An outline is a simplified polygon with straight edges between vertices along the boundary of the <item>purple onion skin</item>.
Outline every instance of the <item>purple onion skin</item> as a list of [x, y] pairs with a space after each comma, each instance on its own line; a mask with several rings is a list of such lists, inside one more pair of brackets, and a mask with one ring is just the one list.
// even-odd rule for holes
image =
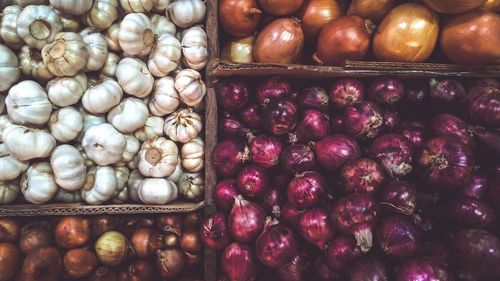
[[246, 127], [256, 130], [261, 128], [263, 123], [262, 118], [262, 110], [259, 105], [255, 104], [257, 103], [250, 102], [239, 112], [241, 120]]
[[[258, 204], [240, 198], [235, 201], [228, 217], [229, 230], [232, 237], [237, 241], [247, 243], [255, 241], [263, 229], [266, 217], [265, 211]], [[245, 224], [245, 227], [240, 227]]]
[[490, 195], [491, 201], [495, 204], [495, 208], [498, 210], [500, 210], [500, 174], [495, 176], [490, 180], [489, 179], [488, 188], [488, 194]]
[[487, 130], [484, 128], [477, 126], [473, 127], [474, 135], [475, 135], [477, 139], [483, 147], [485, 151], [499, 155], [500, 155], [500, 129], [492, 130]]
[[302, 118], [298, 123], [296, 129], [296, 137], [299, 142], [316, 141], [320, 140], [324, 138], [329, 135], [331, 131], [330, 122], [328, 116], [321, 112], [316, 110], [309, 109], [302, 112]]
[[447, 114], [437, 114], [432, 120], [430, 124], [430, 132], [435, 136], [452, 136], [457, 138], [465, 144], [471, 146], [473, 141], [470, 133], [467, 124], [459, 118], [455, 116]]
[[424, 125], [419, 122], [410, 122], [408, 123], [402, 123], [399, 133], [412, 143], [413, 147], [416, 148], [422, 147], [425, 141], [425, 132]]
[[309, 208], [315, 206], [320, 203], [321, 200], [323, 200], [326, 194], [326, 189], [327, 183], [324, 177], [320, 173], [312, 171], [308, 171], [303, 173], [296, 175], [294, 179], [289, 183], [287, 193], [288, 201], [293, 205], [299, 208]]
[[418, 160], [424, 180], [430, 185], [436, 189], [444, 191], [455, 190], [469, 180], [473, 166], [473, 156], [471, 150], [464, 144], [455, 138], [445, 137], [436, 137], [428, 141], [421, 150]]
[[260, 135], [251, 139], [249, 146], [251, 154], [251, 161], [255, 164], [259, 165], [265, 168], [270, 168], [275, 166], [278, 164], [280, 155], [283, 148], [282, 144], [278, 138], [271, 136]]
[[201, 227], [200, 232], [200, 237], [206, 246], [212, 249], [217, 250], [222, 250], [231, 243], [231, 239], [228, 230], [226, 216], [223, 212], [218, 212], [213, 214], [206, 217]]
[[279, 224], [277, 225], [269, 226], [265, 229], [257, 240], [256, 245], [256, 250], [257, 258], [265, 265], [269, 267], [276, 268], [290, 261], [298, 252], [298, 241], [293, 231], [284, 225]]
[[321, 208], [316, 208], [305, 211], [302, 215], [299, 226], [299, 231], [303, 238], [308, 242], [317, 246], [320, 250], [324, 250], [327, 243], [333, 238], [334, 232], [329, 220], [327, 211]]
[[487, 79], [481, 79], [475, 80], [470, 89], [479, 88], [489, 87], [500, 88], [500, 83], [498, 80], [490, 78], [485, 78]]
[[331, 172], [340, 170], [346, 163], [357, 158], [361, 157], [361, 149], [357, 142], [352, 138], [348, 136], [339, 134], [335, 134], [327, 137], [320, 141], [316, 142], [315, 147], [315, 154], [319, 164], [322, 168], [326, 170]]
[[282, 210], [281, 211], [281, 217], [285, 223], [286, 222], [289, 226], [295, 227], [293, 228], [298, 229], [300, 219], [304, 211], [297, 208], [289, 202], [286, 202], [283, 206]]
[[249, 158], [248, 148], [241, 141], [233, 139], [224, 139], [219, 141], [215, 147], [213, 153], [213, 162], [216, 169], [223, 177], [233, 177], [237, 175], [239, 171], [243, 168], [244, 164]]
[[365, 101], [359, 101], [347, 107], [344, 113], [344, 128], [346, 133], [356, 138], [361, 140], [368, 139], [373, 139], [380, 133], [383, 128], [383, 113], [379, 106], [371, 102]]
[[259, 203], [264, 210], [265, 210], [268, 215], [272, 216], [276, 215], [279, 216], [281, 211], [281, 207], [284, 203], [285, 201], [285, 197], [282, 192], [279, 188], [273, 187], [266, 193], [260, 198]]
[[328, 113], [329, 107], [329, 98], [324, 88], [318, 87], [309, 87], [302, 90], [296, 101], [298, 106], [303, 110], [310, 109], [317, 110], [324, 113]]
[[276, 136], [280, 136], [285, 134], [291, 131], [295, 128], [297, 121], [298, 113], [298, 109], [295, 103], [287, 100], [280, 100], [278, 101], [269, 102], [264, 108], [263, 111], [263, 119], [264, 127], [268, 133]]
[[341, 235], [334, 238], [331, 242], [328, 248], [325, 252], [325, 261], [330, 268], [335, 272], [343, 273], [347, 270], [352, 263], [363, 255], [361, 249], [357, 246], [356, 241], [354, 238], [347, 236]]
[[329, 281], [342, 280], [341, 278], [341, 274], [336, 272], [332, 271], [321, 256], [318, 256], [315, 260], [313, 266], [313, 272], [315, 273], [315, 277], [319, 279], [316, 280], [325, 281]]
[[405, 88], [405, 92], [404, 99], [409, 107], [415, 107], [423, 106], [427, 101], [430, 95], [430, 91], [429, 87], [425, 82], [421, 81], [407, 81]]
[[225, 179], [216, 184], [215, 191], [214, 197], [217, 207], [222, 210], [226, 212], [230, 211], [234, 203], [234, 198], [241, 194], [240, 193], [237, 187], [237, 183], [235, 179]]
[[285, 190], [287, 187], [291, 179], [291, 176], [283, 171], [276, 171], [272, 173], [272, 178], [271, 180], [274, 187], [280, 190]]
[[494, 210], [486, 203], [477, 199], [468, 197], [454, 199], [447, 203], [443, 208], [446, 222], [450, 223], [453, 227], [470, 228], [487, 228], [491, 226], [495, 223], [496, 219]]
[[400, 178], [410, 173], [413, 169], [412, 165], [413, 153], [412, 145], [406, 138], [399, 134], [386, 134], [375, 139], [370, 146], [368, 152], [368, 156], [378, 161], [389, 175], [394, 178]]
[[228, 116], [222, 118], [219, 122], [219, 135], [223, 137], [232, 138], [234, 138], [243, 137], [248, 131], [244, 126], [238, 119], [233, 116], [228, 115]]
[[473, 172], [469, 180], [466, 184], [462, 186], [459, 192], [459, 195], [470, 197], [478, 199], [483, 199], [487, 191], [487, 185], [488, 181], [487, 176], [480, 172]]
[[393, 110], [385, 110], [383, 114], [384, 122], [383, 127], [383, 131], [386, 132], [392, 132], [400, 128], [401, 123], [401, 119], [398, 112]]
[[344, 121], [342, 116], [334, 116], [330, 118], [330, 122], [331, 128], [333, 133], [342, 133], [345, 131], [344, 128]]
[[423, 243], [423, 239], [421, 231], [414, 223], [410, 221], [408, 217], [397, 215], [382, 220], [378, 225], [376, 229], [376, 236], [379, 246], [388, 256], [401, 259], [405, 259], [419, 254], [424, 248]]
[[316, 161], [315, 155], [312, 149], [307, 145], [298, 144], [296, 145], [291, 145], [285, 148], [282, 153], [280, 159], [280, 164], [283, 169], [287, 172], [291, 174], [295, 174], [304, 172], [310, 170], [315, 170], [317, 166]]
[[466, 117], [475, 122], [486, 127], [497, 128], [500, 126], [500, 88], [490, 87], [474, 87], [462, 100], [462, 106], [465, 112], [464, 113]]
[[356, 102], [364, 99], [365, 91], [364, 85], [362, 81], [357, 79], [347, 78], [338, 81], [332, 85], [329, 96], [334, 109], [340, 110], [344, 109], [349, 106]]
[[460, 99], [466, 95], [465, 87], [459, 81], [452, 79], [447, 79], [439, 81], [435, 79], [431, 79], [430, 84], [431, 91], [430, 93], [432, 98], [445, 104], [450, 104], [457, 103]]
[[452, 276], [446, 267], [435, 260], [429, 257], [418, 257], [404, 262], [398, 271], [396, 281], [416, 281], [427, 280], [452, 281], [454, 280]]
[[382, 209], [387, 212], [394, 214], [412, 215], [415, 214], [417, 206], [417, 191], [415, 187], [412, 183], [404, 181], [398, 181], [394, 180], [389, 182], [383, 186], [378, 194], [378, 198]]
[[255, 257], [254, 252], [250, 247], [242, 243], [234, 242], [227, 247], [224, 251], [221, 258], [221, 262], [223, 271], [227, 274], [230, 280], [234, 280], [249, 281], [253, 279], [256, 274], [258, 269], [257, 265], [257, 261]]
[[259, 166], [255, 165], [250, 165], [243, 168], [240, 172], [237, 180], [238, 184], [238, 188], [243, 195], [251, 198], [255, 198], [261, 196], [266, 193], [269, 189], [270, 184], [269, 177], [265, 169]]
[[216, 89], [218, 101], [224, 110], [230, 112], [238, 111], [244, 107], [248, 101], [250, 95], [249, 86], [247, 82], [239, 79], [231, 79], [216, 84]]
[[430, 242], [424, 254], [424, 255], [429, 257], [433, 259], [438, 263], [443, 265], [447, 265], [449, 263], [450, 257], [450, 250], [447, 244], [449, 244], [450, 243], [438, 242], [432, 241], [434, 242]]
[[476, 229], [465, 229], [455, 234], [453, 241], [454, 256], [457, 260], [461, 269], [466, 271], [462, 273], [471, 277], [467, 280], [499, 280], [500, 276], [500, 240], [488, 231]]
[[270, 77], [257, 85], [256, 94], [257, 101], [261, 104], [266, 104], [274, 100], [287, 99], [291, 99], [294, 93], [291, 85], [288, 81], [283, 78], [279, 77]]
[[298, 254], [294, 256], [291, 260], [277, 269], [278, 274], [280, 278], [280, 280], [285, 281], [300, 281], [307, 280], [310, 273], [311, 264], [308, 256], [304, 253], [299, 252]]
[[366, 256], [357, 260], [351, 267], [349, 273], [349, 281], [387, 281], [389, 280], [384, 264], [377, 258], [370, 256]]
[[385, 180], [385, 177], [383, 169], [376, 161], [366, 158], [358, 158], [347, 163], [342, 169], [340, 173], [340, 176], [344, 185], [344, 190], [346, 194], [357, 193], [374, 193], [381, 187]]
[[381, 104], [392, 105], [399, 101], [403, 96], [405, 92], [404, 86], [402, 82], [398, 79], [391, 77], [380, 77], [372, 82], [369, 89], [368, 94], [369, 99], [377, 103]]

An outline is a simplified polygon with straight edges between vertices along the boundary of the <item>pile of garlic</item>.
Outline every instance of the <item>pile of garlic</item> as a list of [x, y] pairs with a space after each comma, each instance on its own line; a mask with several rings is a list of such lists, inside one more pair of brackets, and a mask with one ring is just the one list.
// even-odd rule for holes
[[204, 143], [201, 137], [203, 105], [206, 89], [201, 72], [207, 63], [207, 36], [202, 26], [206, 12], [205, 0], [1, 0], [0, 5], [3, 10], [0, 29], [0, 205], [23, 201], [20, 195], [29, 203], [44, 204], [49, 202], [103, 204], [131, 201], [147, 204], [165, 204], [179, 198], [196, 202], [204, 199]]

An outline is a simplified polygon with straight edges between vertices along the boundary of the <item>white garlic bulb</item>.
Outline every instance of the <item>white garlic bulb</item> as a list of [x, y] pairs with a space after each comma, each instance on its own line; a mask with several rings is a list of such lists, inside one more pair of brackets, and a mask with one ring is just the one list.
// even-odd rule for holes
[[147, 96], [151, 93], [153, 87], [154, 81], [153, 77], [149, 71], [145, 63], [138, 59], [132, 58], [124, 58], [119, 63], [115, 74], [117, 78], [118, 82], [124, 91], [128, 94], [135, 96], [139, 98], [143, 98]]
[[47, 83], [46, 88], [48, 93], [48, 97], [51, 102], [55, 105], [59, 107], [63, 107], [76, 104], [80, 99], [85, 91], [87, 90], [88, 84], [87, 76], [83, 72], [79, 72], [76, 76], [70, 77], [58, 77], [51, 80]]
[[19, 80], [20, 76], [19, 64], [18, 59], [14, 53], [6, 46], [0, 43], [0, 77], [2, 77], [2, 83], [0, 83], [0, 92], [8, 90], [11, 86]]
[[63, 31], [68, 32], [77, 32], [80, 28], [80, 24], [79, 19], [73, 16], [64, 15], [60, 15], [63, 26]]
[[87, 25], [100, 29], [105, 29], [111, 26], [118, 17], [118, 0], [94, 0], [94, 3], [90, 11], [86, 13], [83, 19]]
[[81, 202], [82, 200], [79, 189], [78, 191], [68, 191], [61, 188], [60, 187], [52, 199], [56, 202], [65, 203], [74, 203]]
[[176, 28], [174, 24], [170, 21], [169, 21], [167, 17], [158, 14], [154, 14], [150, 17], [154, 32], [157, 36], [160, 36], [166, 34], [170, 34], [174, 36], [175, 36], [176, 32]]
[[101, 70], [99, 75], [100, 79], [103, 79], [107, 77], [111, 78], [115, 77], [115, 74], [120, 58], [117, 54], [110, 52], [109, 52], [106, 58], [106, 60]]
[[173, 141], [185, 143], [197, 137], [202, 129], [202, 124], [201, 117], [195, 112], [191, 109], [182, 109], [173, 113], [166, 118], [165, 123], [164, 131], [167, 136]]
[[171, 2], [173, 0], [153, 0], [153, 7], [152, 11], [156, 13], [164, 13], [166, 9]]
[[83, 158], [77, 149], [69, 145], [60, 145], [54, 149], [51, 155], [50, 162], [54, 175], [56, 183], [62, 188], [69, 191], [75, 191], [80, 189], [86, 182], [86, 169]]
[[4, 43], [8, 45], [12, 48], [16, 49], [22, 46], [24, 42], [21, 37], [17, 34], [17, 19], [22, 10], [21, 6], [14, 5], [8, 6], [4, 8], [0, 26], [0, 36]]
[[43, 61], [40, 50], [27, 46], [23, 46], [19, 53], [19, 60], [20, 68], [23, 74], [27, 76], [31, 77], [37, 80], [48, 80], [53, 78], [54, 76], [50, 71]]
[[10, 89], [5, 101], [8, 113], [10, 118], [13, 123], [24, 125], [24, 124], [39, 125], [43, 125], [49, 120], [52, 109], [52, 105], [48, 99], [47, 93], [45, 91], [36, 81], [26, 80], [15, 85]]
[[[82, 133], [84, 133], [89, 129], [94, 126], [100, 125], [106, 123], [106, 119], [104, 115], [91, 114], [91, 113], [87, 111], [82, 107], [80, 107], [79, 110], [83, 117], [83, 128]], [[83, 136], [81, 133], [81, 137], [83, 138]]]
[[43, 5], [31, 5], [24, 8], [17, 18], [17, 33], [24, 41], [27, 45], [34, 48], [41, 49], [46, 45], [53, 42], [57, 34], [62, 31], [63, 25], [59, 15], [52, 7]]
[[127, 13], [146, 13], [150, 11], [153, 7], [153, 0], [120, 0], [120, 3], [122, 7], [125, 11]]
[[154, 137], [144, 142], [138, 155], [139, 159], [138, 168], [142, 175], [146, 177], [151, 177], [160, 178], [167, 177], [175, 171], [178, 159], [178, 149], [176, 144], [172, 141], [162, 137]]
[[155, 81], [151, 100], [149, 102], [148, 106], [151, 114], [158, 116], [164, 116], [173, 112], [178, 108], [180, 101], [180, 97], [174, 85], [174, 79], [169, 76], [165, 76]]
[[142, 56], [149, 54], [153, 47], [155, 36], [150, 19], [145, 14], [139, 13], [130, 13], [125, 16], [121, 22], [118, 37], [120, 46], [124, 52], [130, 55], [135, 56], [135, 55]]
[[129, 178], [127, 182], [128, 190], [130, 199], [136, 202], [140, 202], [140, 200], [138, 194], [138, 189], [140, 184], [144, 179], [144, 178], [140, 173], [138, 170], [132, 170], [130, 173]]
[[177, 184], [178, 184], [179, 193], [185, 198], [191, 201], [201, 201], [204, 197], [205, 186], [204, 177], [202, 173], [184, 173]]
[[48, 162], [39, 162], [31, 165], [28, 169], [22, 176], [20, 181], [21, 189], [25, 199], [29, 202], [33, 204], [42, 204], [46, 203], [51, 200], [54, 196], [58, 189], [53, 173], [51, 166]]
[[176, 69], [180, 60], [181, 56], [181, 43], [173, 35], [169, 34], [162, 34], [158, 39], [155, 44], [154, 48], [149, 57], [148, 64], [148, 69], [154, 76], [161, 77], [168, 75], [172, 71]]
[[28, 162], [18, 160], [10, 154], [5, 144], [0, 143], [0, 182], [12, 180], [16, 179], [22, 173], [28, 168]]
[[183, 32], [183, 35], [181, 43], [182, 47], [183, 60], [184, 64], [191, 68], [196, 70], [200, 70], [204, 68], [208, 61], [207, 36], [205, 31], [199, 26], [195, 26]]
[[126, 163], [128, 163], [132, 161], [139, 151], [141, 147], [141, 144], [138, 139], [133, 136], [129, 135], [125, 135], [126, 141], [126, 147], [123, 153], [122, 152], [121, 162]]
[[56, 145], [56, 141], [54, 137], [46, 131], [34, 129], [17, 125], [11, 125], [4, 130], [3, 136], [4, 142], [8, 150], [17, 160], [25, 161], [37, 158], [43, 158], [48, 157], [53, 149]]
[[153, 116], [149, 116], [146, 122], [145, 126], [139, 129], [134, 132], [134, 135], [139, 141], [143, 142], [153, 137], [157, 136], [159, 137], [164, 135], [163, 129], [164, 127], [164, 119], [160, 117]]
[[19, 183], [15, 182], [0, 182], [0, 205], [4, 205], [13, 203], [21, 192]]
[[73, 107], [69, 106], [69, 107], [60, 108], [53, 113], [49, 119], [48, 126], [52, 134], [56, 140], [62, 143], [66, 143], [75, 140], [83, 129], [83, 117], [81, 113]]
[[12, 123], [8, 115], [1, 115], [0, 118], [0, 143], [3, 142], [3, 134], [5, 129], [11, 125], [12, 125]]
[[88, 112], [96, 114], [101, 114], [109, 112], [112, 108], [118, 105], [123, 95], [123, 91], [118, 82], [113, 79], [106, 79], [101, 82], [95, 85], [88, 88], [83, 95], [81, 101], [83, 106]]
[[117, 185], [117, 181], [114, 168], [107, 167], [94, 167], [90, 169], [87, 175], [86, 183], [81, 190], [81, 195], [82, 199], [89, 204], [93, 205], [97, 205], [102, 204], [111, 199], [113, 195], [116, 190]]
[[206, 6], [204, 1], [198, 0], [177, 0], [169, 5], [167, 9], [169, 17], [178, 27], [186, 28], [198, 23], [200, 23], [204, 20], [206, 12]]
[[206, 93], [206, 86], [202, 79], [201, 75], [198, 71], [191, 69], [184, 69], [177, 74], [175, 78], [175, 87], [179, 94], [182, 101], [189, 106], [194, 107], [198, 106], [202, 101]]
[[116, 167], [115, 170], [115, 176], [117, 180], [117, 184], [116, 189], [113, 195], [112, 196], [112, 202], [116, 204], [120, 204], [123, 203], [128, 200], [128, 193], [127, 182], [129, 178], [130, 172], [128, 168], [126, 167]]
[[87, 46], [79, 34], [72, 32], [61, 32], [56, 35], [54, 42], [44, 46], [42, 50], [42, 57], [45, 64], [52, 73], [57, 76], [74, 76], [87, 65], [86, 64], [89, 57], [89, 53], [87, 49]]
[[184, 169], [192, 173], [200, 172], [204, 166], [204, 141], [198, 137], [184, 144], [181, 148], [181, 153], [182, 165]]
[[52, 6], [58, 10], [64, 13], [72, 15], [82, 15], [84, 14], [91, 9], [93, 2], [92, 0], [50, 0], [50, 5]]
[[178, 189], [175, 183], [165, 179], [153, 178], [148, 178], [143, 180], [140, 184], [138, 188], [138, 196], [141, 202], [145, 204], [166, 204], [176, 199], [178, 195]]
[[104, 124], [98, 125], [89, 128], [86, 132], [82, 140], [82, 144], [88, 157], [98, 165], [104, 166], [116, 163], [120, 161], [123, 152], [126, 146], [126, 138], [111, 125], [107, 123]]
[[120, 23], [115, 23], [110, 26], [110, 27], [106, 29], [104, 36], [109, 49], [116, 52], [120, 52], [122, 51], [120, 46], [118, 37], [119, 33]]
[[20, 5], [18, 6], [25, 7], [31, 5], [48, 5], [49, 3], [49, 1], [47, 0], [12, 0], [13, 4]]
[[96, 71], [101, 69], [105, 63], [107, 58], [108, 50], [108, 46], [106, 42], [105, 38], [97, 29], [93, 28], [86, 28], [79, 32], [81, 36], [86, 45], [89, 55], [88, 59], [84, 68], [85, 71]]
[[180, 180], [181, 175], [185, 173], [184, 172], [182, 168], [182, 162], [180, 157], [178, 157], [177, 164], [175, 169], [173, 173], [168, 177], [166, 178], [169, 180], [176, 183]]
[[135, 98], [130, 97], [124, 99], [108, 113], [107, 120], [119, 131], [123, 133], [132, 133], [138, 129], [144, 127], [147, 121], [149, 113], [146, 104], [142, 100]]

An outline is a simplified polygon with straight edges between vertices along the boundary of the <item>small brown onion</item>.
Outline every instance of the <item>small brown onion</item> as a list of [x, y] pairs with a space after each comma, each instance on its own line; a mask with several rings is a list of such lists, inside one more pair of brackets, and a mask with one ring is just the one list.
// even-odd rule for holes
[[254, 46], [254, 57], [257, 62], [262, 63], [274, 63], [289, 64], [294, 63], [302, 51], [304, 43], [304, 34], [297, 19], [289, 18], [282, 18], [273, 21], [264, 28], [259, 34]]
[[63, 259], [63, 263], [66, 274], [71, 278], [82, 278], [87, 276], [91, 274], [97, 267], [98, 263], [97, 258], [94, 253], [86, 249], [82, 248], [75, 248], [77, 249], [72, 249], [65, 253]]
[[304, 1], [305, 0], [259, 0], [259, 3], [263, 9], [265, 11], [271, 14], [278, 16], [285, 16], [290, 15], [297, 11], [301, 6]]
[[395, 0], [353, 0], [350, 4], [346, 15], [355, 15], [365, 19], [368, 19], [376, 23], [380, 22], [389, 12], [392, 8], [396, 5]]
[[62, 261], [61, 256], [57, 248], [53, 247], [44, 247], [35, 250], [26, 256], [23, 263], [19, 278], [19, 281], [49, 281], [60, 280], [63, 269]]
[[203, 249], [203, 245], [200, 238], [198, 234], [198, 230], [194, 229], [188, 229], [190, 230], [186, 230], [180, 238], [180, 245], [183, 250], [187, 252], [194, 253], [198, 253]]
[[464, 14], [456, 15], [443, 25], [440, 40], [440, 44], [441, 48], [445, 54], [453, 63], [467, 65], [483, 65], [500, 59], [500, 28], [500, 15], [494, 13], [486, 10], [477, 10]]
[[473, 10], [483, 5], [487, 0], [456, 0], [452, 1], [438, 0], [424, 0], [424, 3], [432, 9], [440, 13], [449, 14], [453, 14], [462, 13]]
[[79, 247], [85, 244], [89, 240], [90, 236], [90, 224], [88, 219], [83, 217], [75, 216], [70, 216], [68, 217], [64, 217], [60, 220], [56, 226], [55, 233], [55, 238], [58, 245], [64, 248], [69, 249]]
[[106, 267], [99, 267], [92, 275], [89, 279], [89, 281], [117, 281], [117, 276], [115, 272], [111, 269]]
[[166, 249], [167, 248], [175, 248], [179, 247], [179, 238], [176, 234], [170, 233], [164, 235], [163, 243]]
[[136, 226], [139, 227], [150, 227], [154, 226], [155, 222], [156, 221], [152, 218], [140, 218], [137, 223]]
[[201, 261], [201, 254], [195, 254], [187, 252], [184, 252], [184, 253], [186, 257], [186, 267], [191, 268], [193, 268], [198, 267]]
[[14, 244], [8, 243], [0, 243], [0, 281], [9, 281], [17, 272], [21, 264], [22, 260], [21, 252], [19, 250]]
[[219, 3], [219, 18], [222, 28], [231, 35], [239, 37], [247, 36], [253, 33], [257, 28], [260, 22], [262, 16], [262, 12], [258, 6], [257, 0], [221, 0]]
[[482, 8], [496, 12], [500, 12], [500, 0], [487, 0], [482, 7]]
[[176, 278], [182, 272], [184, 268], [186, 263], [186, 259], [185, 255], [181, 250], [177, 249], [168, 249], [164, 250], [157, 250], [156, 266], [159, 273], [161, 277], [169, 279]]
[[184, 225], [183, 223], [184, 228], [196, 228], [200, 225], [202, 220], [201, 219], [200, 214], [197, 212], [190, 212], [186, 214], [184, 218]]
[[127, 281], [150, 281], [154, 280], [155, 270], [153, 265], [150, 261], [145, 259], [140, 259], [142, 260], [137, 260], [135, 261], [129, 266], [128, 271], [128, 276]]
[[162, 248], [163, 244], [163, 235], [156, 230], [150, 227], [141, 227], [136, 229], [132, 235], [131, 240], [131, 245], [137, 257], [142, 258], [146, 258], [152, 256], [158, 249]]
[[342, 15], [342, 8], [337, 0], [307, 0], [302, 6], [299, 11], [298, 15], [301, 20], [303, 30], [306, 37], [313, 38], [317, 36], [320, 32], [322, 28], [332, 20]]
[[179, 237], [182, 233], [182, 225], [183, 221], [181, 216], [177, 214], [166, 214], [158, 217], [156, 221], [156, 226], [164, 233], [173, 233], [178, 235]]
[[104, 232], [113, 230], [117, 228], [119, 222], [118, 221], [115, 217], [107, 215], [99, 215], [101, 216], [92, 217], [90, 221], [90, 229], [91, 235], [92, 237], [96, 237], [100, 236]]
[[21, 250], [24, 254], [28, 254], [33, 251], [39, 248], [48, 246], [52, 245], [53, 241], [52, 232], [46, 227], [41, 225], [35, 224], [28, 224], [23, 226], [21, 230], [19, 241], [19, 246]]
[[366, 55], [370, 46], [370, 37], [373, 32], [374, 27], [370, 20], [364, 20], [357, 16], [341, 16], [331, 21], [323, 28], [318, 38], [317, 51], [317, 58], [315, 58], [319, 64], [334, 65], [339, 65], [345, 63], [346, 60], [362, 60]]
[[254, 61], [253, 56], [253, 47], [255, 39], [255, 36], [251, 35], [246, 37], [233, 39], [226, 43], [222, 49], [221, 53], [221, 59], [235, 63], [251, 63]]
[[129, 256], [130, 246], [129, 242], [123, 234], [115, 231], [108, 231], [101, 235], [95, 244], [95, 252], [98, 258], [101, 263], [107, 266], [115, 266], [120, 264]]
[[19, 236], [21, 224], [15, 220], [11, 218], [0, 218], [0, 242], [13, 242], [17, 240]]
[[130, 237], [137, 226], [139, 219], [135, 217], [126, 216], [121, 219], [118, 226], [115, 230], [121, 233], [126, 237]]

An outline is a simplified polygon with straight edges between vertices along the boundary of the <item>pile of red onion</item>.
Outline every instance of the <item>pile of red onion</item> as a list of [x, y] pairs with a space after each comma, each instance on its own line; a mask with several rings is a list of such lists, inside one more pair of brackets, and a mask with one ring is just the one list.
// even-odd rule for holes
[[330, 84], [297, 86], [282, 78], [273, 77], [243, 84], [238, 80], [222, 80], [217, 88], [222, 121], [219, 128], [219, 142], [214, 151], [213, 160], [220, 179], [214, 190], [218, 211], [205, 222], [203, 236], [207, 247], [221, 251], [220, 280], [242, 281], [259, 280], [299, 281], [304, 280], [343, 280], [356, 281], [389, 280], [405, 281], [416, 280], [465, 281], [500, 280], [500, 228], [496, 217], [500, 211], [500, 84], [494, 80], [462, 81], [454, 80], [406, 81], [393, 77], [381, 77], [374, 80], [342, 79]]

